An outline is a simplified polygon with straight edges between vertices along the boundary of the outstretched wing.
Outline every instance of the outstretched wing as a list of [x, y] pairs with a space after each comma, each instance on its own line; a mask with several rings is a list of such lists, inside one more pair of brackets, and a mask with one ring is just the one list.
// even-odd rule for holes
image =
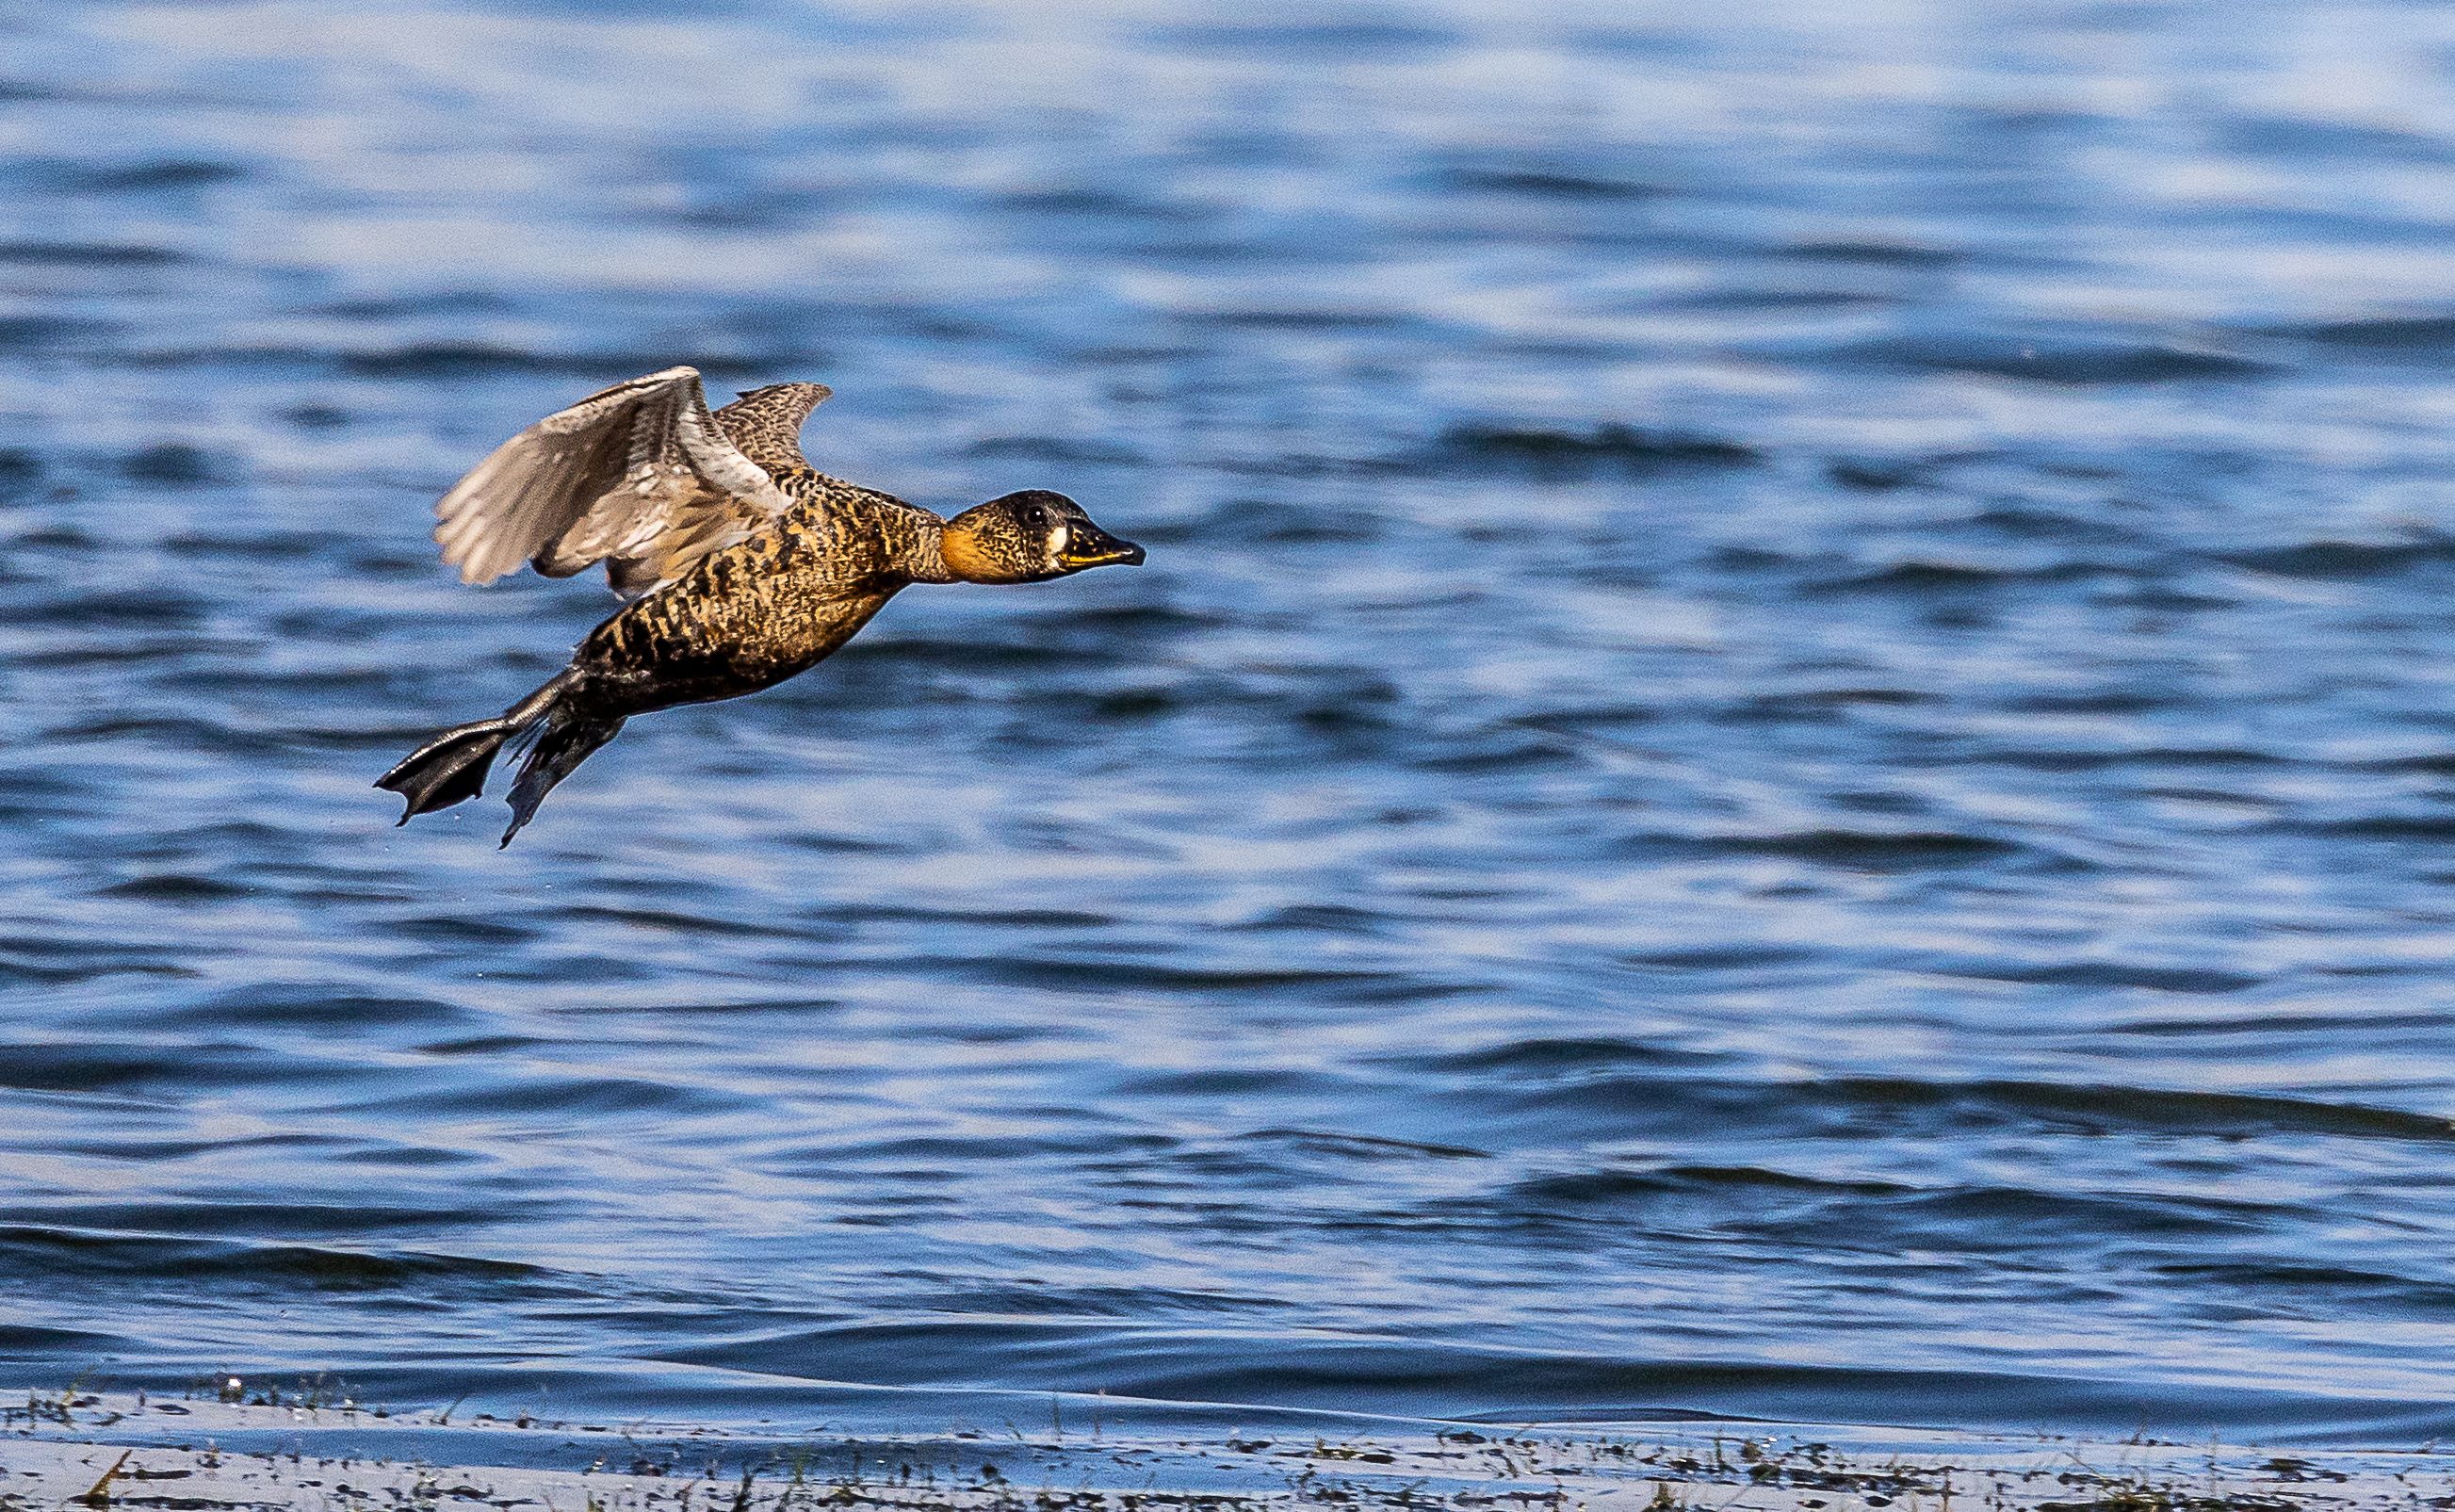
[[601, 561], [615, 589], [631, 597], [671, 581], [699, 557], [747, 536], [783, 513], [792, 502], [764, 470], [738, 450], [710, 416], [698, 370], [682, 365], [617, 385], [532, 425], [495, 451], [438, 501], [436, 538], [465, 582], [487, 583], [528, 563], [546, 575], [567, 576]]

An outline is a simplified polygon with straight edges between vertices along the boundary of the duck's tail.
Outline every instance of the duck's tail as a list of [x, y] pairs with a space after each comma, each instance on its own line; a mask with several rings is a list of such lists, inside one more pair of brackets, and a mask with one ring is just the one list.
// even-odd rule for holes
[[621, 729], [623, 719], [589, 709], [583, 700], [572, 696], [580, 678], [576, 671], [566, 669], [497, 718], [472, 722], [439, 733], [378, 779], [375, 786], [403, 796], [407, 804], [399, 822], [480, 796], [495, 759], [508, 742], [534, 738], [509, 799], [515, 816], [500, 841], [504, 846], [530, 820], [546, 793]]

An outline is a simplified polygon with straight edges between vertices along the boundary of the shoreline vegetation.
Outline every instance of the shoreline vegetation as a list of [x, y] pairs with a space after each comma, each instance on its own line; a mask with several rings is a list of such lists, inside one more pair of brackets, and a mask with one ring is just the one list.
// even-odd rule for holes
[[286, 1400], [226, 1378], [180, 1399], [120, 1392], [36, 1391], [0, 1410], [0, 1512], [121, 1508], [158, 1512], [1288, 1512], [1292, 1509], [1519, 1512], [1593, 1507], [1642, 1512], [1950, 1512], [1956, 1504], [1996, 1512], [2340, 1512], [2455, 1506], [2455, 1454], [2364, 1451], [2268, 1452], [2242, 1446], [1687, 1421], [1573, 1429], [1427, 1424], [1424, 1433], [1333, 1439], [1283, 1431], [1204, 1439], [971, 1428], [910, 1437], [778, 1436], [671, 1424], [597, 1424], [457, 1413], [460, 1404], [395, 1412], [311, 1391]]

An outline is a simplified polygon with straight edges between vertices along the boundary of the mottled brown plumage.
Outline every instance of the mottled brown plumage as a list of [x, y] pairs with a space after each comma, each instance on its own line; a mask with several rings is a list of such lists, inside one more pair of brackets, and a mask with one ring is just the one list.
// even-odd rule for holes
[[601, 562], [615, 590], [636, 597], [582, 640], [565, 670], [498, 717], [444, 731], [377, 781], [407, 799], [406, 819], [479, 795], [496, 754], [513, 737], [536, 736], [514, 790], [507, 845], [550, 789], [638, 713], [753, 693], [801, 673], [839, 649], [901, 589], [913, 583], [1040, 581], [1111, 563], [1140, 563], [1142, 549], [1106, 534], [1073, 500], [1043, 490], [1005, 494], [947, 520], [897, 497], [818, 473], [801, 455], [800, 425], [830, 391], [809, 382], [758, 388], [711, 416], [694, 369], [676, 368], [606, 390], [529, 428], [499, 448], [439, 501], [436, 538], [466, 581], [487, 582], [526, 561], [547, 575], [567, 575]]

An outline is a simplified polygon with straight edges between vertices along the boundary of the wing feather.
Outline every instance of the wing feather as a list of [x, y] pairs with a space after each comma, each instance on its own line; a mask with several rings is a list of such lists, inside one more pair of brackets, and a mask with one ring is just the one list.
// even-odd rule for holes
[[791, 500], [765, 471], [740, 451], [710, 416], [698, 371], [683, 365], [618, 384], [532, 425], [493, 452], [440, 499], [435, 536], [465, 582], [486, 583], [530, 563], [546, 575], [569, 575], [602, 561], [616, 589], [632, 595], [671, 581], [699, 557], [754, 533], [790, 508]]

